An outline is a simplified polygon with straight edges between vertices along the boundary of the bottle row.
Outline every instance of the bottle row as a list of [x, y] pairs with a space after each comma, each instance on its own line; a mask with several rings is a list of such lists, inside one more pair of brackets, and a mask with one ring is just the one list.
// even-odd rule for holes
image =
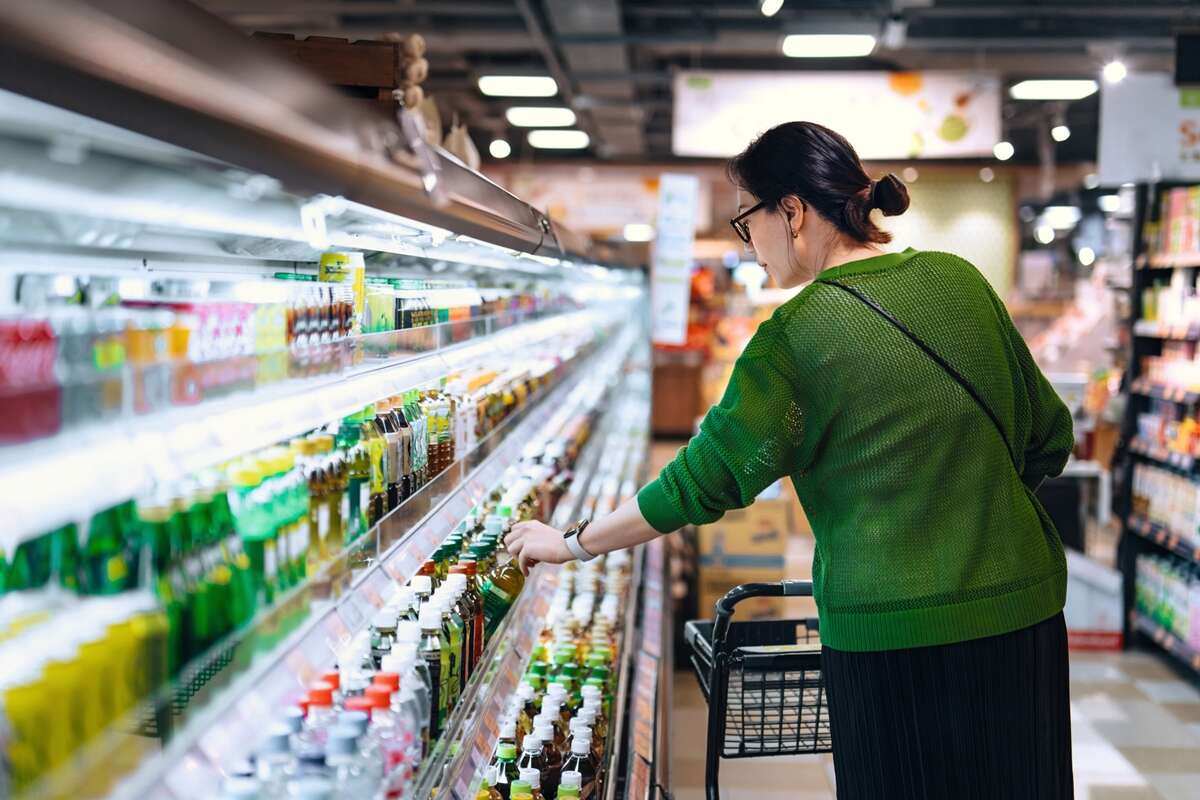
[[1159, 400], [1151, 400], [1149, 410], [1137, 415], [1138, 438], [1144, 444], [1152, 448], [1164, 450], [1171, 454], [1194, 457], [1200, 455], [1200, 423], [1193, 409], [1185, 409], [1174, 403], [1170, 403]]
[[[543, 290], [483, 289], [461, 284], [376, 277], [351, 279], [322, 265], [321, 274], [277, 273], [274, 280], [200, 281], [173, 278], [154, 280], [35, 273], [17, 276], [17, 314], [0, 316], [0, 412], [0, 445], [43, 437], [74, 426], [194, 404], [288, 379], [341, 372], [367, 358], [389, 358], [401, 353], [421, 352], [472, 336], [474, 328], [497, 316], [567, 309], [570, 303]], [[442, 323], [453, 323], [444, 343], [432, 332], [417, 338], [379, 335], [391, 331], [414, 332]]]
[[[13, 735], [5, 744], [14, 787], [27, 787], [69, 761], [75, 753], [181, 673], [182, 669], [274, 602], [286, 589], [314, 578], [326, 562], [477, 443], [559, 374], [553, 359], [517, 360], [502, 373], [480, 368], [446, 376], [441, 387], [384, 399], [338, 422], [96, 514], [87, 524], [72, 524], [23, 543], [0, 563], [5, 592], [0, 598], [0, 644], [14, 668], [0, 677], [0, 702]], [[477, 560], [477, 578], [486, 581], [497, 561], [498, 521], [550, 510], [561, 494], [580, 443], [590, 432], [590, 416], [573, 417], [536, 455], [532, 478], [509, 474], [507, 483], [521, 492], [503, 502], [499, 493], [459, 528], [422, 571], [446, 579], [453, 542]], [[77, 694], [95, 693], [94, 702], [67, 705], [61, 735], [46, 736], [48, 701], [66, 687]], [[61, 637], [53, 623], [66, 618], [92, 621]], [[120, 687], [100, 686], [105, 675], [121, 675]]]
[[1158, 254], [1192, 254], [1200, 252], [1200, 186], [1187, 186], [1160, 190], [1159, 198], [1159, 220], [1147, 220], [1144, 225], [1143, 238], [1148, 251]]
[[1200, 361], [1196, 360], [1196, 342], [1184, 341], [1164, 341], [1162, 347], [1161, 355], [1142, 357], [1139, 373], [1140, 377], [1156, 386], [1187, 391], [1195, 391], [1200, 389]]
[[1156, 466], [1139, 463], [1134, 465], [1132, 495], [1132, 509], [1135, 514], [1140, 514], [1153, 523], [1163, 526], [1181, 537], [1185, 543], [1200, 544], [1200, 484], [1191, 478]]
[[1142, 554], [1136, 558], [1135, 604], [1137, 611], [1186, 644], [1194, 651], [1200, 652], [1200, 571], [1181, 559], [1169, 556]]

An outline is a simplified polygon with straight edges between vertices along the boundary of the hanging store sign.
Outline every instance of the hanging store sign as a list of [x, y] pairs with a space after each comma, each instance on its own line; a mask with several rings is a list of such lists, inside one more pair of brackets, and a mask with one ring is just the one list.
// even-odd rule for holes
[[695, 220], [699, 191], [699, 179], [693, 175], [663, 173], [660, 179], [658, 209], [652, 268], [652, 338], [655, 343], [670, 344], [683, 344], [686, 340], [690, 291], [690, 277], [694, 251]]
[[1127, 182], [1200, 179], [1200, 88], [1175, 86], [1171, 75], [1164, 73], [1129, 74], [1120, 84], [1104, 84], [1101, 95], [1098, 172], [1101, 184], [1113, 186]]
[[729, 157], [741, 152], [757, 135], [781, 123], [800, 120], [817, 122], [839, 132], [851, 142], [863, 160], [931, 158], [990, 157], [1001, 132], [1001, 85], [996, 75], [980, 72], [720, 72], [680, 71], [674, 78], [673, 154], [680, 156]]

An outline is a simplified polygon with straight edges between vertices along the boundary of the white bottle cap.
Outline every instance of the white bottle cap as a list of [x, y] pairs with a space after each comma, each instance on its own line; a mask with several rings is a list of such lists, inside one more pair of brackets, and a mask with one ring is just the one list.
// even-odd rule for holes
[[540, 771], [535, 768], [529, 767], [519, 769], [519, 776], [520, 780], [528, 782], [533, 789], [540, 789]]
[[579, 730], [589, 730], [592, 723], [584, 718], [578, 716], [571, 719], [569, 725], [570, 729], [573, 733]]
[[590, 751], [590, 742], [591, 741], [580, 735], [575, 735], [572, 741], [571, 753], [575, 755], [587, 755]]
[[407, 620], [397, 623], [395, 640], [397, 644], [410, 643], [416, 644], [420, 641], [421, 635], [420, 623]]
[[585, 700], [594, 697], [599, 698], [601, 694], [601, 690], [598, 686], [586, 684], [581, 687], [581, 693], [585, 699]]
[[499, 734], [500, 738], [515, 739], [516, 731], [516, 719], [511, 717], [506, 717], [499, 722]]
[[441, 625], [441, 612], [435, 605], [426, 603], [422, 608], [419, 617], [419, 625], [423, 631], [436, 630], [440, 629]]
[[561, 773], [560, 782], [560, 786], [572, 786], [578, 788], [582, 788], [582, 775], [579, 771], [573, 770], [569, 770]]
[[432, 590], [432, 581], [430, 576], [426, 575], [416, 575], [409, 579], [409, 587], [413, 590], [414, 594], [430, 594]]
[[548, 695], [543, 698], [541, 709], [543, 714], [557, 714], [561, 708], [562, 703], [560, 699]]
[[543, 744], [554, 742], [554, 733], [552, 723], [544, 722], [543, 724], [535, 726], [535, 733]]
[[523, 741], [522, 750], [528, 752], [536, 752], [541, 750], [542, 746], [542, 740], [536, 730], [525, 735]]
[[516, 695], [522, 702], [526, 702], [535, 696], [535, 691], [529, 682], [522, 681], [517, 688]]
[[593, 725], [597, 716], [597, 711], [594, 707], [586, 706], [577, 713], [577, 718], [585, 721], [588, 725]]

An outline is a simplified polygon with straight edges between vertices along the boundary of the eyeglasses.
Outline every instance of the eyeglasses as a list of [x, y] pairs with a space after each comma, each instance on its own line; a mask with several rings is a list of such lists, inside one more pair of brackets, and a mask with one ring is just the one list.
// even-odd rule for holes
[[729, 223], [743, 243], [747, 245], [751, 245], [751, 237], [748, 224], [745, 220], [754, 213], [767, 205], [766, 200], [758, 203], [729, 220]]

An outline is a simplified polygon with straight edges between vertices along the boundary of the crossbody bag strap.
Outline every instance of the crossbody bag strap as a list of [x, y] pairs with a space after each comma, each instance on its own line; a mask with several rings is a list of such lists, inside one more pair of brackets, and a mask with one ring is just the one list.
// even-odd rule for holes
[[840, 289], [861, 302], [899, 331], [922, 351], [965, 390], [991, 421], [1005, 445], [1015, 470], [1020, 474], [1015, 452], [997, 416], [970, 382], [930, 346], [915, 334], [903, 323], [878, 303], [855, 288], [835, 281], [822, 279], [817, 282]]

